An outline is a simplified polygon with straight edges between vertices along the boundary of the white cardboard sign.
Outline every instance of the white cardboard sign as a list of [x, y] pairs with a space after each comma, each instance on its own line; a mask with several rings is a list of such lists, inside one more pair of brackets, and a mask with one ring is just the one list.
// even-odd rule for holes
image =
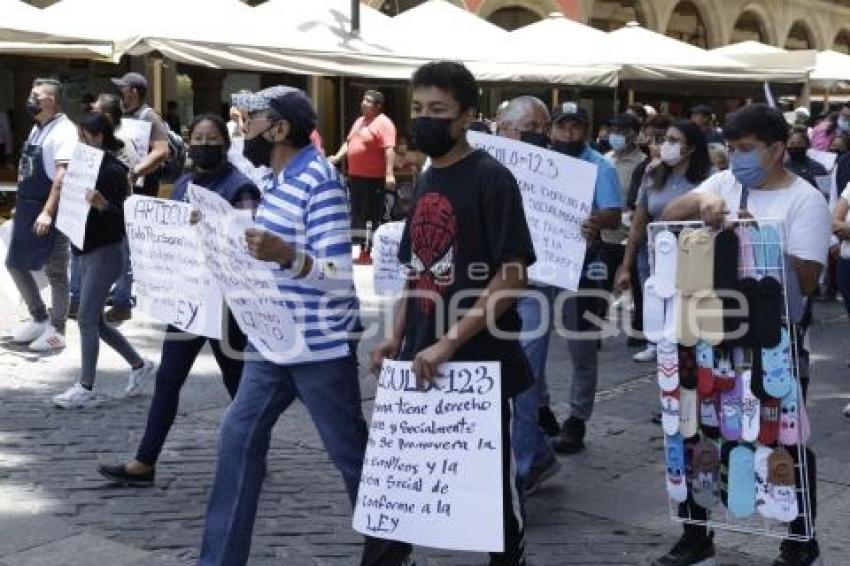
[[381, 225], [375, 232], [373, 238], [373, 249], [372, 253], [373, 265], [374, 290], [377, 295], [395, 295], [401, 293], [404, 289], [408, 270], [398, 261], [398, 252], [405, 225], [405, 222], [392, 222]]
[[521, 191], [525, 213], [538, 261], [528, 270], [530, 279], [538, 283], [552, 285], [571, 291], [577, 291], [586, 252], [586, 241], [581, 233], [581, 224], [591, 213], [598, 167], [590, 163], [549, 150], [507, 138], [470, 131], [467, 137], [472, 146], [486, 151], [509, 169], [514, 175]]
[[248, 252], [244, 234], [246, 229], [256, 227], [249, 212], [236, 210], [221, 196], [191, 183], [187, 189], [192, 206], [201, 212], [201, 220], [196, 226], [199, 232], [206, 264], [212, 273], [238, 325], [261, 355], [267, 360], [277, 363], [289, 363], [304, 356], [308, 350], [303, 335], [296, 325], [283, 295], [277, 285], [271, 264], [255, 260]]
[[199, 235], [189, 222], [192, 207], [188, 203], [134, 195], [125, 201], [124, 214], [138, 304], [142, 311], [160, 321], [195, 335], [221, 339], [222, 313], [222, 294], [205, 264]]
[[386, 360], [381, 371], [353, 522], [353, 529], [370, 536], [444, 549], [502, 553], [504, 546], [502, 479], [501, 383], [499, 362], [446, 363], [440, 369], [440, 376], [427, 391], [418, 391], [410, 363]]
[[57, 229], [64, 233], [78, 249], [82, 249], [84, 245], [87, 220], [91, 207], [86, 198], [86, 193], [95, 189], [97, 178], [104, 155], [103, 151], [83, 143], [77, 143], [63, 179], [56, 222]]

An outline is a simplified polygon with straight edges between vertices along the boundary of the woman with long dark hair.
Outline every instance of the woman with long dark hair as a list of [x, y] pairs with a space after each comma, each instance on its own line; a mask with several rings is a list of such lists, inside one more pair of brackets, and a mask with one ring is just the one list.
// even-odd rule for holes
[[[100, 474], [119, 485], [148, 486], [153, 484], [156, 464], [177, 412], [180, 392], [202, 347], [209, 342], [217, 363], [222, 373], [224, 384], [232, 399], [236, 394], [243, 367], [242, 354], [246, 341], [232, 316], [228, 314], [226, 334], [220, 341], [186, 333], [173, 326], [167, 327], [153, 399], [149, 411], [146, 428], [134, 459], [125, 464], [98, 467]], [[215, 115], [204, 115], [195, 118], [189, 128], [189, 155], [193, 170], [177, 180], [172, 195], [172, 200], [188, 200], [187, 188], [190, 182], [214, 192], [228, 201], [236, 208], [254, 209], [261, 198], [257, 186], [225, 159], [231, 142], [225, 122]]]
[[[696, 124], [682, 120], [673, 123], [667, 132], [663, 143], [653, 142], [650, 147], [652, 160], [648, 167], [639, 191], [623, 262], [616, 275], [616, 285], [623, 290], [629, 289], [633, 283], [631, 274], [636, 262], [641, 288], [649, 277], [649, 264], [646, 241], [646, 226], [659, 217], [668, 203], [693, 189], [710, 175], [711, 162], [704, 133]], [[649, 344], [646, 349], [636, 354], [633, 359], [639, 362], [655, 361], [656, 354], [655, 345]]]
[[92, 390], [94, 383], [101, 339], [123, 357], [131, 367], [129, 379], [125, 392], [128, 396], [136, 394], [154, 369], [152, 362], [143, 360], [118, 329], [107, 324], [103, 317], [103, 310], [109, 290], [120, 274], [123, 266], [123, 244], [126, 237], [124, 223], [123, 204], [128, 195], [127, 168], [115, 156], [124, 143], [115, 138], [113, 125], [107, 117], [98, 113], [91, 113], [85, 116], [80, 126], [81, 142], [104, 151], [95, 186], [85, 195], [91, 206], [87, 219], [84, 243], [82, 250], [72, 245], [72, 253], [79, 257], [80, 271], [80, 299], [77, 316], [81, 340], [81, 374], [79, 382], [60, 395], [53, 397], [54, 404], [63, 408], [83, 408], [96, 404], [99, 400]]

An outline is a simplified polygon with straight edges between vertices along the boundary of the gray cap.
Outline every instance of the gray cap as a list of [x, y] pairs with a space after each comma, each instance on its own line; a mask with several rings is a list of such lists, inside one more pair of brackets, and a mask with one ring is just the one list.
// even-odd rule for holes
[[141, 73], [130, 72], [119, 78], [112, 78], [111, 82], [119, 88], [123, 88], [127, 87], [131, 88], [136, 87], [141, 87], [147, 90], [148, 88], [148, 83], [146, 78]]
[[316, 112], [311, 101], [304, 92], [296, 88], [282, 85], [278, 85], [253, 93], [238, 93], [231, 95], [232, 105], [250, 113], [264, 110], [273, 109], [289, 122], [298, 125], [311, 132], [316, 126], [318, 120]]

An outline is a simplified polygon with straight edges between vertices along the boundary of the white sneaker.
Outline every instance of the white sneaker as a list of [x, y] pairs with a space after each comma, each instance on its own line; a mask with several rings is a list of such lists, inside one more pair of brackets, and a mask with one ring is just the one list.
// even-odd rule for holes
[[98, 405], [98, 399], [96, 394], [89, 390], [83, 387], [80, 383], [76, 383], [62, 394], [57, 395], [52, 398], [54, 405], [58, 407], [67, 409], [78, 408], [86, 408]]
[[125, 389], [125, 396], [134, 396], [139, 394], [144, 384], [150, 376], [154, 373], [155, 367], [154, 363], [149, 360], [144, 360], [143, 366], [137, 369], [132, 369], [129, 375], [127, 387]]
[[642, 363], [646, 363], [655, 361], [657, 356], [657, 348], [654, 344], [650, 344], [643, 350], [633, 355], [632, 359], [636, 362]]
[[42, 335], [50, 324], [46, 321], [42, 322], [36, 322], [32, 321], [18, 328], [14, 333], [11, 341], [16, 344], [28, 344], [32, 342]]
[[843, 412], [842, 410], [844, 416], [850, 418], [850, 403], [849, 403], [844, 407]]
[[65, 348], [66, 344], [65, 337], [61, 334], [51, 325], [47, 324], [46, 328], [42, 334], [29, 345], [29, 350], [36, 352], [46, 352], [58, 350]]

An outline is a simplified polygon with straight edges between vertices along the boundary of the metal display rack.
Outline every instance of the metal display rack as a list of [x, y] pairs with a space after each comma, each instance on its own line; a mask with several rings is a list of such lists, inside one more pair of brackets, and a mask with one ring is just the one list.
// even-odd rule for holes
[[[721, 503], [708, 510], [708, 520], [695, 519], [689, 512], [687, 518], [679, 515], [679, 503], [668, 498], [670, 516], [673, 521], [747, 534], [805, 542], [814, 538], [814, 526], [810, 506], [810, 495], [809, 477], [806, 471], [808, 466], [805, 440], [801, 433], [798, 445], [778, 445], [796, 453], [795, 466], [795, 491], [799, 503], [798, 516], [803, 518], [805, 523], [805, 533], [801, 535], [788, 533], [788, 523], [763, 517], [757, 510], [747, 518], [737, 518]], [[766, 276], [774, 277], [779, 281], [782, 289], [784, 314], [783, 323], [791, 338], [792, 357], [791, 368], [793, 383], [797, 388], [798, 400], [796, 407], [798, 424], [804, 398], [799, 377], [798, 342], [790, 322], [787, 290], [785, 253], [787, 249], [782, 221], [777, 219], [741, 219], [730, 222], [726, 226], [753, 225], [757, 228], [764, 226], [772, 226], [781, 241], [767, 243], [779, 246], [782, 251], [778, 256], [778, 263], [751, 270], [738, 265], [739, 279], [743, 276], [759, 279]], [[648, 249], [651, 273], [655, 274], [654, 255], [655, 236], [661, 231], [670, 231], [678, 237], [680, 232], [686, 229], [705, 228], [705, 223], [697, 221], [680, 222], [654, 222], [647, 227]], [[744, 371], [751, 369], [752, 356], [746, 356], [747, 363], [737, 366]], [[708, 439], [717, 444], [719, 454], [723, 443], [727, 442], [721, 435], [718, 439]], [[758, 442], [748, 443], [740, 441], [754, 449], [763, 445]], [[708, 438], [699, 431], [697, 437]]]

